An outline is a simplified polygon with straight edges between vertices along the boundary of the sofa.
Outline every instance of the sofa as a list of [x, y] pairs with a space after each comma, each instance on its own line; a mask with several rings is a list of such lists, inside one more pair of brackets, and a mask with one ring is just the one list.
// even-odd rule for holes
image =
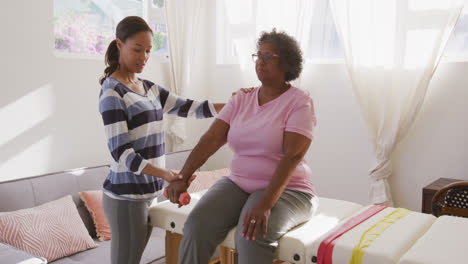
[[[4, 212], [15, 211], [20, 209], [31, 208], [66, 196], [71, 195], [76, 206], [79, 214], [90, 235], [99, 246], [95, 248], [86, 250], [48, 263], [61, 264], [92, 263], [110, 263], [110, 240], [101, 242], [96, 237], [96, 233], [93, 221], [87, 209], [81, 200], [78, 192], [92, 190], [101, 190], [103, 182], [109, 171], [109, 167], [106, 165], [101, 166], [82, 168], [52, 173], [9, 181], [0, 182], [0, 212]], [[142, 258], [141, 263], [164, 263], [165, 241], [165, 231], [158, 228], [154, 228], [152, 234]], [[173, 169], [180, 169], [189, 153], [188, 151], [166, 154], [166, 167]], [[26, 253], [4, 246], [0, 252], [0, 263], [5, 264], [16, 263], [20, 253], [24, 255]]]

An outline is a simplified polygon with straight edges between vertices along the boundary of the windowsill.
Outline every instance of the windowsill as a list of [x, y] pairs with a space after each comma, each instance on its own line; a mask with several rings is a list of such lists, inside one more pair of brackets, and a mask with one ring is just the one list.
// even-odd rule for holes
[[[95, 60], [104, 61], [104, 54], [81, 54], [62, 51], [54, 50], [54, 57], [64, 59], [91, 60]], [[344, 58], [337, 58], [335, 59], [306, 59], [305, 63], [309, 64], [328, 65], [345, 64]], [[468, 62], [468, 55], [463, 56], [455, 57], [442, 57], [439, 63], [459, 63]], [[160, 63], [168, 63], [169, 61], [168, 55], [164, 54], [153, 53], [150, 58]], [[222, 67], [228, 67], [232, 66], [239, 65], [239, 63], [218, 63], [217, 66]]]
[[442, 57], [440, 61], [442, 63], [453, 63], [468, 62], [468, 55], [463, 55], [465, 56], [453, 57]]
[[64, 59], [68, 59], [91, 60], [96, 60], [103, 61], [105, 55], [103, 54], [82, 54], [56, 50], [55, 49], [53, 53], [56, 58]]
[[[104, 61], [105, 55], [103, 54], [82, 54], [63, 51], [55, 50], [54, 51], [53, 53], [56, 58], [64, 59], [77, 60], [87, 60]], [[169, 62], [168, 55], [164, 54], [153, 53], [150, 55], [150, 59], [154, 60], [154, 62], [164, 64]]]

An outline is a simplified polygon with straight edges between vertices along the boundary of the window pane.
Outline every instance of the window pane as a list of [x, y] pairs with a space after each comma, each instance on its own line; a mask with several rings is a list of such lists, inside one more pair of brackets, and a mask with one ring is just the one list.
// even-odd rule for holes
[[344, 57], [337, 31], [334, 22], [329, 1], [327, 0], [318, 0], [314, 2], [312, 13], [312, 24], [310, 28], [308, 48], [304, 51], [306, 57], [313, 60], [334, 59], [339, 59]]
[[465, 6], [464, 10], [463, 10], [448, 42], [443, 56], [454, 58], [461, 57], [466, 60], [468, 57], [468, 6]]
[[238, 63], [242, 64], [246, 61], [250, 61], [250, 56], [255, 50], [256, 40], [262, 31], [269, 31], [275, 28], [279, 31], [284, 31], [297, 39], [301, 44], [304, 57], [311, 60], [341, 59], [344, 57], [334, 23], [328, 0], [297, 0], [293, 1], [271, 0], [224, 0], [217, 2], [217, 49], [216, 54], [218, 63]]
[[151, 0], [153, 1], [153, 5], [158, 8], [163, 8], [164, 6], [164, 0]]
[[167, 32], [167, 28], [165, 24], [159, 24], [155, 23], [151, 25], [153, 32], [153, 46], [152, 50], [154, 53], [161, 54], [168, 54], [168, 49]]
[[[143, 4], [147, 2], [140, 0], [54, 0], [54, 23], [55, 49], [68, 52], [83, 54], [104, 54], [110, 41], [115, 38], [115, 29], [119, 21], [129, 15], [143, 17]], [[165, 24], [160, 23], [151, 25], [154, 32], [153, 45], [153, 51], [160, 53], [167, 53], [167, 33]], [[152, 0], [155, 5], [162, 8], [165, 0]], [[157, 21], [165, 21], [162, 18]]]

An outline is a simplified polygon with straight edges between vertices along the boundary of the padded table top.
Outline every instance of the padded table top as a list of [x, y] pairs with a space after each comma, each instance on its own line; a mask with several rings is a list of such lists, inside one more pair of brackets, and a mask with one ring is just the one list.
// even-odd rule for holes
[[[411, 247], [429, 228], [436, 219], [434, 216], [416, 212], [412, 212], [391, 225], [382, 233], [365, 249], [362, 261], [363, 264], [392, 264], [396, 263], [404, 253], [408, 251]], [[355, 246], [358, 245], [364, 233], [389, 214], [396, 210], [396, 208], [388, 207], [351, 229], [336, 239], [332, 255], [333, 263], [349, 263]], [[318, 239], [319, 242], [314, 244], [312, 248], [308, 248], [307, 257], [317, 256], [317, 252], [321, 242], [328, 235], [325, 235]], [[368, 209], [370, 205], [355, 214], [356, 215], [363, 211]]]
[[468, 218], [457, 217], [453, 216], [440, 216], [429, 229], [413, 246], [400, 260], [397, 264], [420, 264], [418, 263], [431, 264], [447, 263], [454, 264], [464, 264], [468, 263]]

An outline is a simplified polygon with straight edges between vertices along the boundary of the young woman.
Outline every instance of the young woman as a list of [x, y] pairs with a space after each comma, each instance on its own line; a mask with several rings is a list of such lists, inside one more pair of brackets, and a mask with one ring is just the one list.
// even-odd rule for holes
[[132, 16], [124, 18], [116, 27], [116, 39], [110, 43], [105, 56], [107, 67], [104, 72], [104, 76], [99, 80], [102, 87], [99, 99], [99, 109], [103, 119], [108, 148], [114, 160], [111, 165], [110, 172], [103, 185], [103, 208], [111, 229], [112, 238], [111, 243], [111, 264], [135, 264], [139, 263], [152, 229], [148, 224], [148, 207], [153, 199], [162, 193], [164, 181], [171, 182], [179, 176], [165, 168], [165, 139], [163, 127], [163, 113], [175, 114], [181, 117], [209, 118], [214, 116], [225, 104], [213, 104], [207, 101], [198, 102], [180, 97], [149, 81], [138, 78], [137, 74], [142, 72], [151, 53], [153, 34], [147, 23], [141, 17]]

